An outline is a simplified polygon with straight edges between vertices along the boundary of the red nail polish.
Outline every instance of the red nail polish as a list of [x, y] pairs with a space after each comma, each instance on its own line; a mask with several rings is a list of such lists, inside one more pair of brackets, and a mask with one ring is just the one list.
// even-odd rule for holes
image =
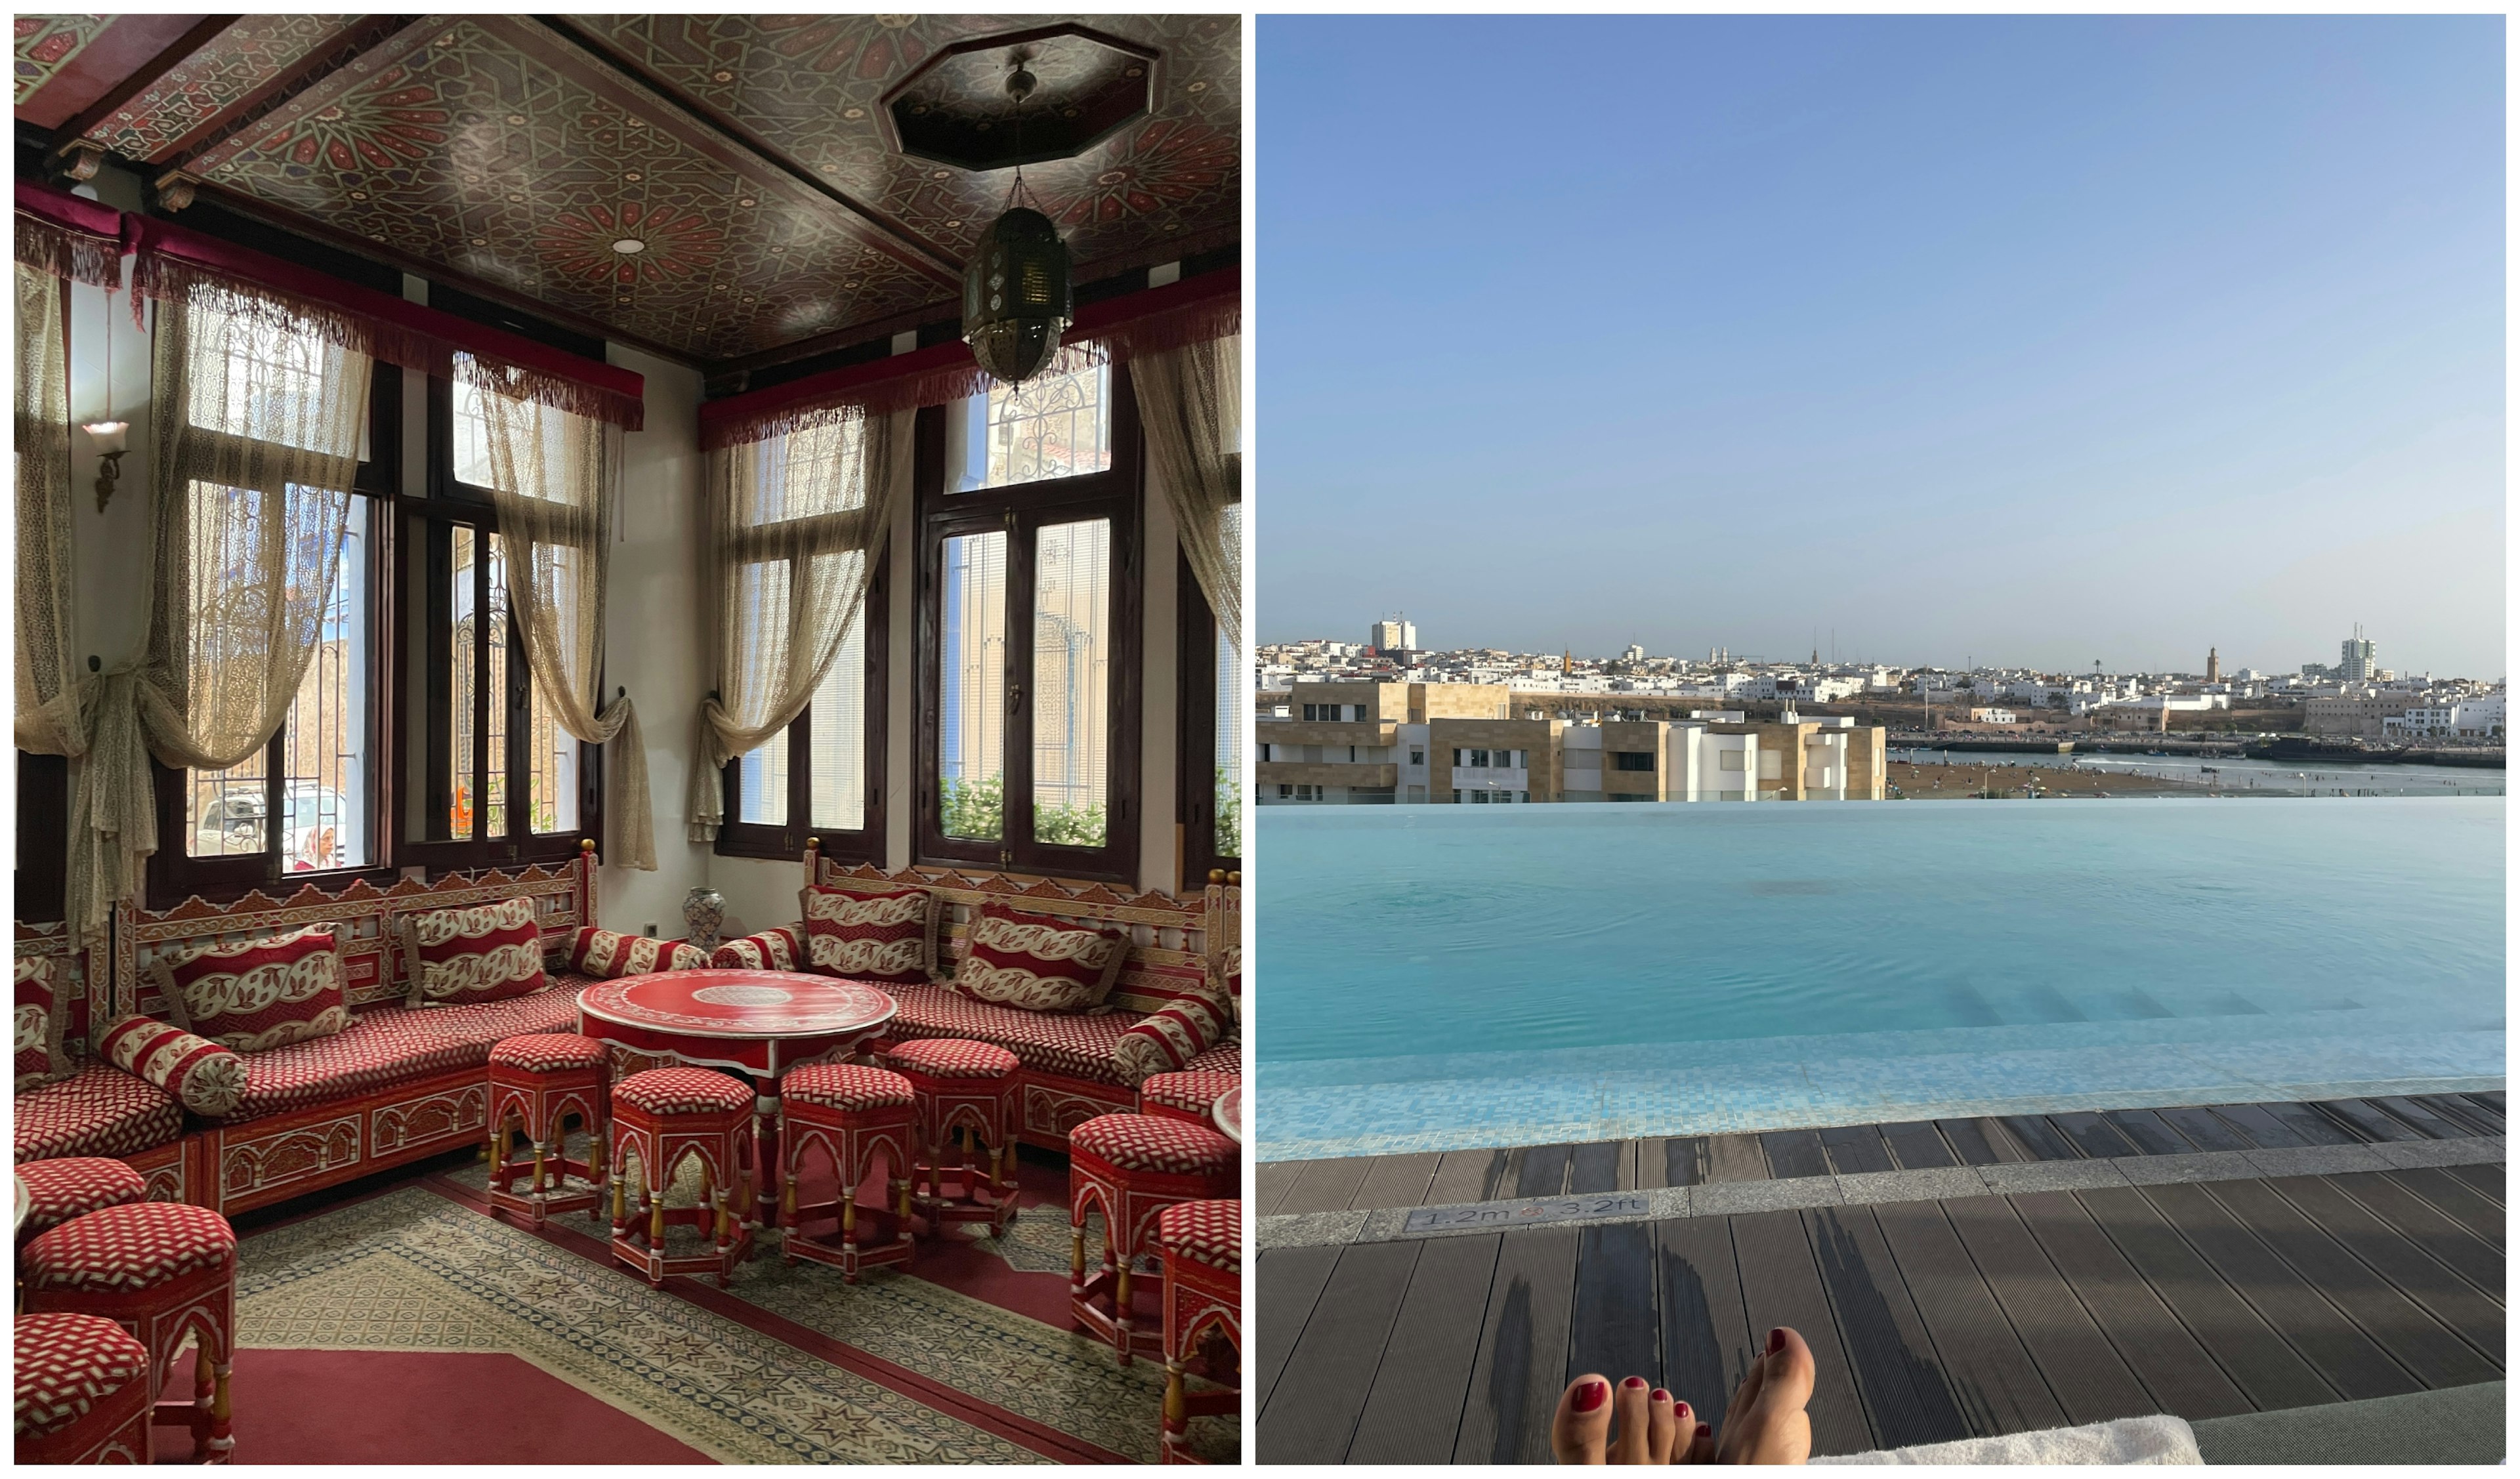
[[1655, 1387], [1649, 1395], [1649, 1400], [1663, 1402], [1671, 1402], [1671, 1395], [1666, 1388]]
[[1607, 1383], [1600, 1381], [1588, 1381], [1578, 1387], [1574, 1400], [1574, 1411], [1590, 1412], [1599, 1408], [1607, 1398]]
[[1709, 1424], [1701, 1422], [1696, 1424], [1694, 1437], [1703, 1438], [1710, 1436], [1711, 1429]]
[[1785, 1331], [1780, 1327], [1772, 1329], [1769, 1338], [1767, 1348], [1768, 1353], [1773, 1354], [1780, 1352], [1785, 1346]]
[[1623, 1381], [1623, 1386], [1631, 1390], [1643, 1388], [1647, 1385], [1643, 1378], [1632, 1376]]

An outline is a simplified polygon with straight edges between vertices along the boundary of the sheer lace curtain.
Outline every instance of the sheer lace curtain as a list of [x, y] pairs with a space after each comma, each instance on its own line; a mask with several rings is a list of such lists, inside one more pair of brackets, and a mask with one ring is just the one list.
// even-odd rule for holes
[[17, 265], [16, 464], [16, 744], [22, 751], [78, 757], [88, 748], [84, 707], [91, 688], [75, 653], [70, 448], [64, 281], [48, 272]]
[[1132, 358], [1130, 372], [1149, 460], [1162, 476], [1186, 555], [1224, 638], [1238, 650], [1241, 645], [1240, 358], [1238, 334]]
[[715, 587], [717, 694], [703, 705], [688, 816], [690, 840], [711, 841], [723, 820], [722, 769], [730, 761], [760, 746], [795, 720], [824, 679], [864, 605], [874, 564], [910, 473], [913, 411], [870, 416], [861, 407], [844, 407], [801, 428], [708, 453], [707, 475]]
[[275, 298], [206, 283], [158, 306], [153, 376], [156, 449], [146, 652], [137, 670], [109, 674], [74, 815], [69, 903], [73, 922], [101, 923], [115, 898], [136, 893], [157, 839], [148, 754], [174, 768], [224, 770], [256, 754], [282, 726], [321, 636], [346, 525], [370, 381], [370, 357], [323, 336], [325, 331]]
[[607, 862], [643, 871], [656, 870], [647, 756], [633, 702], [625, 694], [606, 705], [602, 700], [608, 552], [619, 493], [620, 444], [618, 429], [603, 422], [507, 393], [507, 374], [468, 357], [457, 360], [457, 372], [478, 395], [500, 533], [510, 553], [509, 598], [523, 636], [529, 670], [561, 728], [580, 742], [610, 745], [606, 787]]

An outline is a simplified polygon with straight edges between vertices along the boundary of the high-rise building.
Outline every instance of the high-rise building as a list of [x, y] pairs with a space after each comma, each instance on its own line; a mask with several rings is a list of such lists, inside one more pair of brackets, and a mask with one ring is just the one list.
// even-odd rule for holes
[[2342, 660], [2338, 675], [2349, 681], [2369, 681], [2377, 671], [2374, 644], [2363, 637], [2362, 627], [2358, 622], [2353, 635], [2342, 644]]
[[2216, 683], [2221, 681], [2221, 671], [2219, 661], [2218, 649], [2210, 648], [2205, 672], [2205, 682]]
[[1378, 650], [1388, 651], [1397, 650], [1416, 650], [1418, 646], [1415, 627], [1400, 614], [1377, 621], [1372, 625], [1370, 645]]

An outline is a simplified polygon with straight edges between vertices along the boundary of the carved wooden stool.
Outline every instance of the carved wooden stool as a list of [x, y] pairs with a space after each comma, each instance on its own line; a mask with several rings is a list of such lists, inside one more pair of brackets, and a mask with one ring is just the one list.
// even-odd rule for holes
[[[1165, 1279], [1162, 1352], [1168, 1372], [1158, 1455], [1161, 1462], [1198, 1462], [1184, 1444], [1190, 1416], [1232, 1414], [1239, 1410], [1238, 1377], [1241, 1205], [1238, 1200], [1216, 1199], [1177, 1203], [1160, 1211], [1155, 1237]], [[1229, 1389], [1192, 1394], [1186, 1389], [1186, 1365], [1198, 1350], [1203, 1335], [1237, 1354], [1236, 1378], [1229, 1382], [1213, 1359], [1205, 1374]]]
[[[1018, 1112], [1015, 1076], [1019, 1063], [1013, 1053], [990, 1044], [957, 1039], [918, 1039], [885, 1050], [888, 1066], [910, 1082], [914, 1092], [918, 1140], [913, 1178], [924, 1184], [916, 1200], [934, 1231], [951, 1222], [986, 1223], [992, 1236], [1001, 1236], [1017, 1210], [1012, 1143]], [[949, 1141], [960, 1144], [957, 1189], [948, 1192], [945, 1180]], [[974, 1142], [990, 1151], [987, 1181], [977, 1180]]]
[[196, 1461], [226, 1462], [233, 1448], [229, 1388], [237, 1273], [235, 1233], [225, 1218], [205, 1208], [164, 1201], [107, 1207], [68, 1221], [35, 1238], [20, 1253], [27, 1313], [77, 1313], [110, 1318], [136, 1335], [149, 1352], [151, 1402], [156, 1405], [165, 1370], [189, 1334], [196, 1339], [196, 1373], [192, 1403], [165, 1405], [192, 1427]]
[[[638, 1071], [611, 1087], [608, 1167], [611, 1190], [611, 1248], [616, 1259], [642, 1272], [656, 1286], [671, 1275], [714, 1274], [722, 1288], [730, 1283], [734, 1266], [750, 1251], [752, 1233], [742, 1218], [750, 1198], [754, 1092], [739, 1080], [711, 1069], [680, 1066]], [[678, 1164], [695, 1155], [702, 1166], [704, 1206], [669, 1210], [664, 1201]], [[692, 1226], [709, 1234], [713, 1244], [707, 1253], [668, 1255], [665, 1231], [669, 1225]], [[635, 1150], [642, 1170], [638, 1220], [627, 1220], [627, 1157]]]
[[[514, 1035], [493, 1046], [488, 1062], [490, 1144], [489, 1200], [494, 1208], [519, 1213], [538, 1227], [549, 1214], [601, 1206], [605, 1180], [607, 1049], [603, 1043], [574, 1033]], [[589, 1136], [584, 1159], [567, 1157], [566, 1122], [574, 1114]], [[531, 1163], [513, 1159], [512, 1121], [532, 1148]], [[572, 1172], [591, 1185], [581, 1191], [564, 1189]], [[525, 1193], [514, 1189], [515, 1181], [530, 1170], [531, 1182]]]
[[14, 1328], [15, 1457], [17, 1464], [152, 1463], [150, 1360], [148, 1347], [112, 1320], [88, 1314], [51, 1313], [19, 1317]]
[[[1222, 1134], [1177, 1118], [1122, 1113], [1092, 1117], [1070, 1132], [1071, 1313], [1080, 1324], [1115, 1347], [1120, 1365], [1127, 1365], [1138, 1350], [1160, 1351], [1160, 1330], [1137, 1330], [1132, 1307], [1134, 1260], [1152, 1252], [1156, 1219], [1165, 1207], [1188, 1201], [1232, 1197], [1239, 1185], [1237, 1146]], [[1088, 1211], [1099, 1204], [1107, 1232], [1101, 1268], [1088, 1278], [1085, 1240]]]
[[29, 1209], [17, 1233], [20, 1244], [73, 1218], [102, 1208], [137, 1203], [147, 1200], [147, 1179], [122, 1160], [100, 1157], [68, 1157], [22, 1163], [15, 1170], [26, 1187]]
[[1187, 1070], [1150, 1075], [1138, 1088], [1140, 1113], [1183, 1119], [1213, 1129], [1213, 1111], [1216, 1100], [1241, 1081], [1238, 1073], [1227, 1070]]
[[[786, 1262], [802, 1257], [839, 1267], [845, 1282], [854, 1283], [865, 1267], [911, 1263], [913, 1252], [911, 1197], [916, 1093], [910, 1080], [898, 1073], [862, 1064], [813, 1064], [789, 1070], [781, 1080], [780, 1168], [784, 1185], [780, 1222]], [[818, 1144], [832, 1158], [839, 1188], [833, 1201], [799, 1204], [797, 1188], [805, 1150]], [[889, 1205], [860, 1208], [856, 1191], [871, 1173], [878, 1150], [884, 1157]], [[805, 1236], [802, 1223], [837, 1218], [837, 1243], [826, 1243]], [[869, 1218], [892, 1223], [892, 1236], [866, 1240]]]

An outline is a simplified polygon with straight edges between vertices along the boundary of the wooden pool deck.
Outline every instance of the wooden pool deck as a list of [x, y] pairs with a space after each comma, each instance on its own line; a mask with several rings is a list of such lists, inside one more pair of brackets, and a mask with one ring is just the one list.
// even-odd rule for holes
[[[1575, 1374], [1658, 1379], [1703, 1412], [1717, 1414], [1770, 1326], [1790, 1324], [1810, 1341], [1821, 1364], [1812, 1409], [1816, 1453], [1846, 1453], [2173, 1412], [2193, 1420], [2499, 1380], [2504, 1372], [2502, 1095], [2223, 1106], [1301, 1163], [1261, 1168], [1256, 1347], [1257, 1457], [1264, 1462], [1548, 1461], [1547, 1429], [1559, 1392]], [[1655, 1187], [1711, 1187], [1685, 1194], [1697, 1214], [1432, 1235], [1359, 1232], [1357, 1210]], [[2437, 1163], [2306, 1175], [2258, 1175], [2232, 1152]], [[1339, 1212], [1338, 1232], [1271, 1246], [1273, 1224], [1283, 1232]], [[1905, 1175], [1942, 1194], [1899, 1196]]]

